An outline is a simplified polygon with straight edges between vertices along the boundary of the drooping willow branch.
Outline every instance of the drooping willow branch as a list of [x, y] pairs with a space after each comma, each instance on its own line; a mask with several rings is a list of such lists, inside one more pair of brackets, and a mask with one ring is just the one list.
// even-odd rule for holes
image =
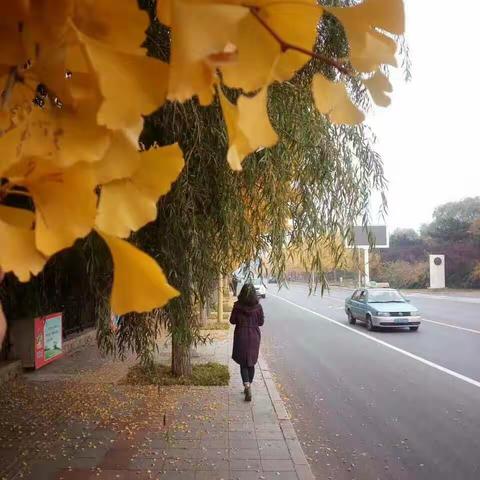
[[340, 72], [351, 77], [354, 74], [349, 69], [339, 62], [337, 60], [329, 58], [294, 44], [287, 42], [260, 16], [260, 8], [255, 6], [250, 6], [249, 9], [251, 13], [256, 19], [272, 36], [279, 44], [282, 52], [286, 52], [288, 50], [294, 50], [316, 59], [335, 68]]

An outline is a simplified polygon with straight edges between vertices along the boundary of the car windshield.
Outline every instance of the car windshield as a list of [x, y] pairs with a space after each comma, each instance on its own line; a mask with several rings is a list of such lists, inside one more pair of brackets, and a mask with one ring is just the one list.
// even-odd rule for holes
[[256, 278], [252, 280], [253, 285], [259, 286], [257, 285], [262, 285], [262, 281], [261, 278]]
[[394, 290], [379, 290], [375, 291], [368, 291], [368, 303], [396, 303], [398, 302], [405, 303], [405, 299], [398, 291]]

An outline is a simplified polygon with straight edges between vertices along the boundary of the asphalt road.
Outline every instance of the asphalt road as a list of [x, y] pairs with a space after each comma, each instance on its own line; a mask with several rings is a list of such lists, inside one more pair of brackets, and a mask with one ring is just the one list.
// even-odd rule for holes
[[263, 334], [263, 349], [288, 404], [299, 436], [318, 479], [354, 480], [480, 480], [480, 297], [433, 297], [415, 293], [410, 299], [420, 310], [425, 319], [418, 332], [402, 331], [368, 332], [362, 324], [347, 325], [343, 302], [349, 291], [336, 289], [323, 296], [308, 296], [307, 287], [297, 285], [279, 292], [271, 285], [263, 303], [266, 319]]

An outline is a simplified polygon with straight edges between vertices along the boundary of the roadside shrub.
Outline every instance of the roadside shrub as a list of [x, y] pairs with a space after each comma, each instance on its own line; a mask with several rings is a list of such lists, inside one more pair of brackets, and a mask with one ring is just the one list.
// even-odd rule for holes
[[473, 286], [480, 286], [480, 261], [477, 261], [470, 275], [470, 280]]
[[418, 262], [412, 263], [401, 260], [383, 263], [376, 262], [372, 271], [372, 278], [380, 282], [388, 282], [392, 288], [425, 288], [428, 286], [429, 270], [428, 262]]

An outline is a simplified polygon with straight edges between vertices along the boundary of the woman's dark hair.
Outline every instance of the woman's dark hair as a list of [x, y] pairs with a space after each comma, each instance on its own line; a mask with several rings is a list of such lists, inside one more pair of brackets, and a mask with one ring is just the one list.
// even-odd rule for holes
[[248, 306], [253, 306], [259, 303], [257, 295], [253, 283], [245, 283], [242, 288], [238, 297], [238, 301], [241, 305]]

